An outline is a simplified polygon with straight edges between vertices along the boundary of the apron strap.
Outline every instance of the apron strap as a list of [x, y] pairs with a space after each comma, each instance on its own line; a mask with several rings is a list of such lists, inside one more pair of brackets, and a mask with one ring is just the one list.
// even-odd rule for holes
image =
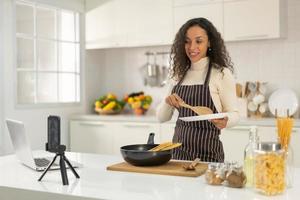
[[182, 83], [186, 74], [190, 67], [189, 67], [185, 70], [184, 74], [177, 84], [177, 86], [180, 86]]
[[211, 72], [212, 66], [211, 61], [209, 61], [208, 72], [207, 72], [205, 80], [204, 85], [208, 86], [209, 84]]

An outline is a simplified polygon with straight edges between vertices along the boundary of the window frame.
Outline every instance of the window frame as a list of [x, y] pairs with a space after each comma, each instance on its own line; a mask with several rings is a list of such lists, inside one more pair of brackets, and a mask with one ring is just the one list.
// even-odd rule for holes
[[[14, 61], [14, 65], [13, 69], [14, 73], [14, 104], [16, 108], [42, 108], [49, 107], [47, 108], [58, 107], [67, 107], [78, 106], [82, 105], [83, 101], [83, 79], [84, 37], [84, 33], [82, 29], [84, 26], [84, 14], [80, 11], [62, 8], [55, 6], [49, 5], [28, 0], [15, 0], [14, 3], [14, 39], [15, 54]], [[48, 73], [50, 72], [56, 74], [58, 78], [62, 74], [74, 74], [75, 80], [75, 84], [74, 101], [66, 102], [59, 101], [59, 82], [57, 79], [57, 90], [56, 92], [58, 96], [56, 102], [37, 102], [38, 74]], [[36, 27], [37, 24], [36, 11], [39, 8], [46, 9], [55, 10], [55, 17], [57, 18], [59, 14], [58, 13], [62, 11], [65, 12], [72, 12], [74, 15], [74, 22], [75, 40], [73, 41], [62, 40], [59, 36], [59, 31], [60, 21], [56, 20], [56, 38], [53, 39], [42, 37], [37, 36]], [[37, 60], [38, 60], [37, 49], [37, 41], [46, 39], [48, 41], [56, 41], [57, 44], [56, 49], [56, 71], [46, 70], [39, 70]], [[35, 73], [34, 94], [35, 92], [34, 102], [28, 103], [23, 103], [19, 101], [18, 96], [18, 72], [22, 72], [22, 71]], [[32, 37], [28, 37], [28, 34], [17, 33], [17, 25], [16, 12], [17, 4], [22, 4], [32, 6], [34, 10], [33, 23], [34, 33]], [[34, 46], [33, 49], [33, 60], [33, 68], [27, 69], [22, 68], [18, 68], [17, 55], [17, 41], [20, 37], [22, 39], [29, 38], [33, 39]], [[61, 71], [59, 61], [60, 48], [59, 45], [67, 43], [78, 45], [78, 54], [75, 54], [75, 59], [80, 61], [75, 63], [74, 71]], [[78, 78], [80, 83], [76, 80]]]

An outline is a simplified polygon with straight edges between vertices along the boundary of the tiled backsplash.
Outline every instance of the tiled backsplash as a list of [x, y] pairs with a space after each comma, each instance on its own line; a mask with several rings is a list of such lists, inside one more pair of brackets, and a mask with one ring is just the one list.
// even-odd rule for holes
[[[294, 90], [300, 99], [300, 85], [297, 81], [300, 75], [300, 0], [288, 0], [288, 29], [286, 38], [274, 40], [264, 40], [237, 42], [231, 42], [226, 44], [228, 50], [234, 64], [237, 82], [254, 81], [268, 82], [269, 93], [280, 87], [288, 87]], [[144, 53], [147, 51], [169, 51], [170, 46], [161, 46], [157, 47], [127, 48], [100, 50], [87, 50], [86, 91], [87, 102], [91, 105], [95, 98], [100, 95], [107, 92], [113, 92], [120, 96], [130, 92], [143, 90], [147, 93], [151, 94], [154, 98], [154, 106], [160, 102], [166, 93], [167, 88], [153, 88], [144, 86], [139, 70], [146, 62], [147, 58]], [[158, 65], [163, 61], [158, 59]]]

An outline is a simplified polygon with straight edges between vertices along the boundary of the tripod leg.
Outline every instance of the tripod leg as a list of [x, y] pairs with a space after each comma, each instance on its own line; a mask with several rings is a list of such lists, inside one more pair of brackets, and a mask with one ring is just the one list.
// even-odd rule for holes
[[41, 181], [44, 176], [50, 168], [55, 161], [58, 155], [57, 153], [51, 162], [48, 166], [44, 171], [40, 178], [39, 177], [38, 181]]
[[76, 178], [80, 178], [78, 174], [77, 173], [74, 168], [69, 161], [66, 156], [62, 156], [64, 157], [64, 159], [69, 167], [72, 171]]
[[63, 157], [65, 156], [61, 155], [60, 156], [60, 168], [61, 174], [63, 185], [67, 185], [69, 184], [68, 182], [68, 178], [66, 169], [65, 162]]

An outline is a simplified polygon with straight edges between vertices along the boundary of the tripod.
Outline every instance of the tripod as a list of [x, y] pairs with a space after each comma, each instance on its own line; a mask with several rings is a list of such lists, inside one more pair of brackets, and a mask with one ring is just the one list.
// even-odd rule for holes
[[65, 161], [75, 176], [76, 178], [80, 178], [79, 176], [69, 161], [66, 157], [65, 154], [66, 146], [64, 145], [59, 145], [56, 149], [56, 154], [52, 161], [51, 162], [45, 170], [41, 176], [38, 180], [39, 181], [41, 181], [44, 176], [50, 168], [55, 161], [58, 156], [60, 157], [59, 166], [60, 164], [60, 169], [63, 185], [68, 185], [68, 178], [65, 163]]

